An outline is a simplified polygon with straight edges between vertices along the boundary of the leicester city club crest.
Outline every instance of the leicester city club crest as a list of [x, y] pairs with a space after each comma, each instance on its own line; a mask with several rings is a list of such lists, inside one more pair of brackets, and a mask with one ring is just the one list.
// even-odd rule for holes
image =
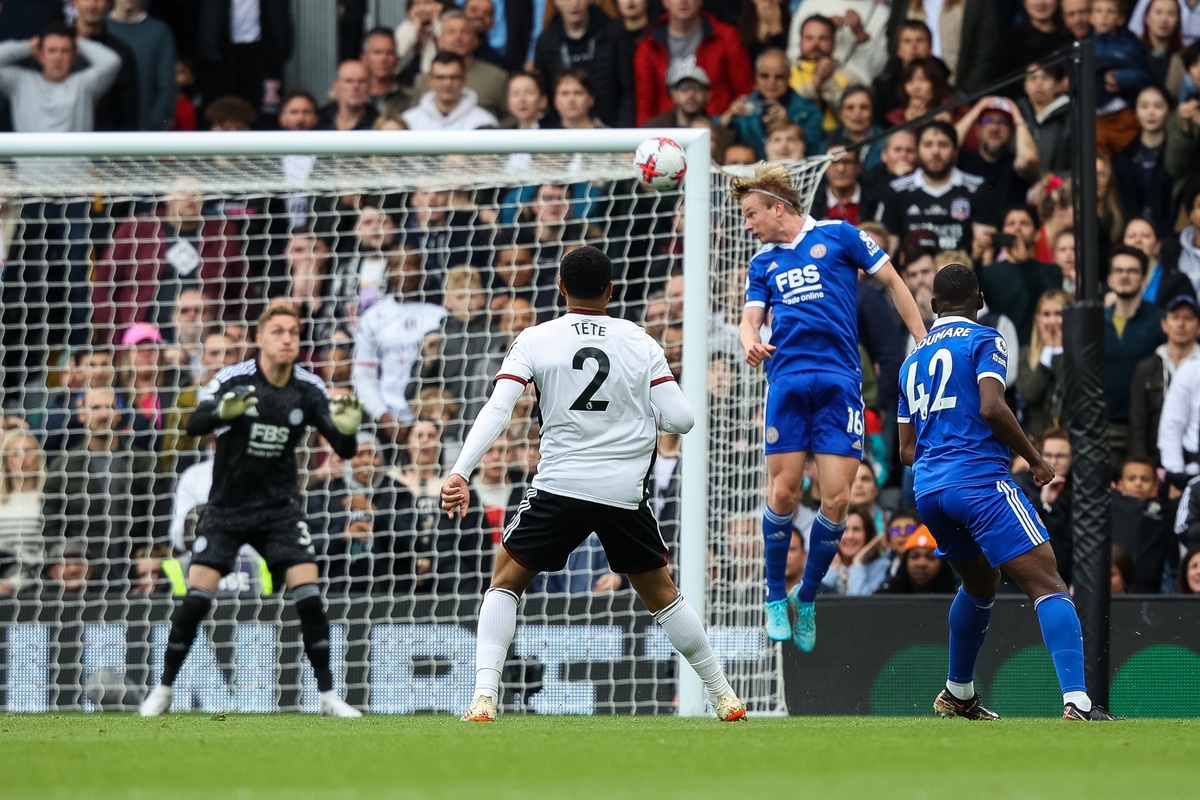
[[827, 252], [827, 248], [824, 244], [818, 243], [811, 248], [809, 252], [810, 257], [814, 259], [819, 259], [825, 256]]
[[778, 441], [779, 437], [778, 431], [774, 426], [766, 428], [765, 435], [766, 443], [773, 444]]
[[303, 411], [297, 408], [290, 411], [288, 417], [289, 424], [293, 426], [300, 425], [304, 418]]

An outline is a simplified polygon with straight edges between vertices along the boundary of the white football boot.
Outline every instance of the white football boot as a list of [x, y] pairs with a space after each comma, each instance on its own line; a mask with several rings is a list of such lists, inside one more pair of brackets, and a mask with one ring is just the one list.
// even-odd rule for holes
[[357, 718], [362, 717], [362, 712], [351, 706], [339, 697], [334, 690], [320, 693], [319, 706], [319, 715], [325, 717]]
[[461, 717], [462, 721], [477, 722], [495, 722], [497, 715], [497, 710], [495, 701], [484, 695], [477, 696]]
[[744, 719], [746, 715], [746, 708], [744, 703], [735, 695], [731, 692], [724, 692], [712, 704], [718, 720], [725, 722], [731, 722]]
[[173, 688], [159, 684], [154, 688], [139, 706], [139, 716], [144, 717], [158, 717], [170, 711], [173, 695]]

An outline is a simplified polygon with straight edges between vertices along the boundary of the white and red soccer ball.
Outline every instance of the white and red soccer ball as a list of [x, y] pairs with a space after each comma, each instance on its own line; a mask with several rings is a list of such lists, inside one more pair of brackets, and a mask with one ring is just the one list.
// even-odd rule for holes
[[648, 139], [638, 146], [634, 158], [634, 167], [636, 176], [640, 183], [650, 189], [662, 191], [676, 189], [684, 178], [687, 170], [687, 161], [685, 152], [679, 144], [670, 138], [657, 137]]

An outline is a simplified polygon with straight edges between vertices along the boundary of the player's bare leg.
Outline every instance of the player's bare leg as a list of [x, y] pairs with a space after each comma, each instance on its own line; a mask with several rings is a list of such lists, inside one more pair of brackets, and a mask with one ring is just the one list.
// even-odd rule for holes
[[796, 599], [788, 596], [786, 585], [786, 572], [787, 554], [790, 547], [793, 528], [793, 517], [802, 489], [802, 481], [806, 457], [805, 452], [767, 454], [766, 461], [768, 476], [768, 490], [762, 525], [766, 582], [766, 630], [768, 638], [775, 641], [785, 641], [793, 637], [792, 619]]
[[1093, 703], [1086, 690], [1081, 626], [1073, 601], [1058, 572], [1053, 552], [1048, 542], [1044, 542], [1004, 564], [1003, 569], [1034, 603], [1046, 646], [1050, 653], [1063, 694], [1065, 719], [1080, 721], [1108, 721], [1120, 719]]
[[346, 703], [334, 690], [330, 662], [328, 636], [329, 626], [318, 582], [319, 577], [316, 563], [302, 563], [294, 565], [287, 570], [285, 579], [300, 621], [304, 651], [310, 662], [319, 692], [319, 712], [321, 716], [328, 716], [354, 718], [362, 716], [361, 712]]
[[814, 521], [809, 539], [809, 550], [802, 581], [796, 591], [796, 619], [793, 631], [794, 642], [802, 652], [810, 652], [815, 646], [816, 635], [815, 618], [815, 598], [823, 580], [836, 554], [847, 518], [850, 488], [861, 460], [861, 458], [819, 453], [814, 456], [816, 463], [817, 477], [821, 490], [821, 507]]
[[688, 661], [704, 683], [718, 718], [724, 721], [735, 721], [745, 718], [745, 705], [734, 693], [712, 648], [699, 616], [678, 591], [667, 569], [663, 567], [649, 572], [627, 574], [629, 581], [672, 644]]
[[984, 555], [980, 554], [970, 559], [951, 562], [951, 567], [962, 577], [962, 584], [952, 604], [949, 614], [949, 666], [946, 688], [940, 692], [934, 702], [934, 710], [943, 717], [961, 717], [972, 720], [998, 720], [999, 716], [984, 706], [975, 688], [973, 679], [977, 655], [984, 642], [1000, 577], [999, 570], [991, 566]]
[[173, 698], [173, 684], [190, 650], [200, 625], [207, 616], [214, 601], [221, 575], [217, 570], [201, 565], [194, 564], [189, 567], [187, 593], [172, 615], [171, 626], [164, 658], [164, 667], [159, 685], [155, 687], [139, 706], [139, 714], [144, 717], [156, 717], [168, 712]]
[[496, 720], [500, 679], [507, 653], [515, 632], [517, 609], [520, 597], [538, 573], [516, 562], [504, 548], [497, 551], [490, 588], [486, 591], [480, 608], [476, 649], [476, 682], [472, 703], [462, 717], [463, 721], [490, 722]]

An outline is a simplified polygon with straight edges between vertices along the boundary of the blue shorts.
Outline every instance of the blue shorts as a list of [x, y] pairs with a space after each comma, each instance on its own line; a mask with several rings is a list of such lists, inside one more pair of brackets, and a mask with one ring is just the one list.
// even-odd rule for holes
[[801, 452], [844, 456], [861, 459], [863, 455], [863, 406], [860, 381], [854, 377], [828, 372], [793, 373], [778, 377], [769, 384], [765, 404], [765, 454]]
[[999, 567], [1049, 539], [1042, 522], [1022, 491], [1013, 481], [1007, 479], [980, 486], [946, 488], [917, 498], [917, 510], [938, 544], [936, 552], [938, 557], [951, 562], [973, 558], [982, 552], [992, 567]]

